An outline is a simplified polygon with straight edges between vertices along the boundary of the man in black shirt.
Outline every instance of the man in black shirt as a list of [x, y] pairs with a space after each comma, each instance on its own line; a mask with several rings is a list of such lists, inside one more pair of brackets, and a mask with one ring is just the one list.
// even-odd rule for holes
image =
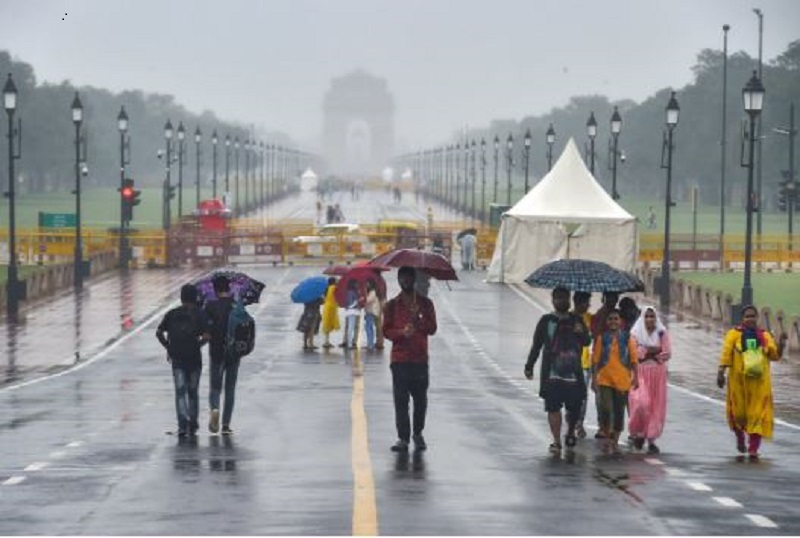
[[220, 407], [221, 393], [224, 385], [225, 398], [222, 416], [222, 435], [230, 435], [232, 431], [230, 427], [235, 398], [235, 391], [240, 361], [240, 357], [228, 357], [225, 353], [225, 342], [227, 334], [228, 319], [233, 306], [233, 298], [230, 293], [230, 284], [228, 278], [223, 275], [217, 275], [213, 281], [213, 286], [218, 299], [206, 303], [205, 311], [207, 316], [210, 335], [209, 353], [210, 357], [210, 384], [209, 399], [210, 409], [209, 430], [213, 433], [220, 432]]
[[175, 390], [175, 403], [179, 436], [194, 435], [198, 428], [199, 400], [198, 393], [202, 366], [201, 347], [206, 341], [207, 322], [203, 313], [197, 306], [197, 289], [188, 283], [181, 288], [181, 305], [167, 312], [157, 329], [156, 335], [161, 344], [168, 350], [167, 360], [171, 363]]
[[580, 317], [569, 312], [570, 300], [569, 290], [562, 288], [555, 288], [552, 293], [553, 312], [541, 317], [536, 327], [532, 346], [523, 372], [528, 380], [533, 380], [533, 367], [542, 351], [542, 358], [539, 396], [545, 400], [545, 410], [548, 414], [548, 421], [553, 437], [553, 442], [550, 446], [551, 452], [560, 453], [561, 447], [562, 406], [566, 408], [568, 428], [565, 440], [568, 449], [576, 445], [575, 427], [586, 391], [581, 362], [582, 348], [590, 342], [589, 332]]

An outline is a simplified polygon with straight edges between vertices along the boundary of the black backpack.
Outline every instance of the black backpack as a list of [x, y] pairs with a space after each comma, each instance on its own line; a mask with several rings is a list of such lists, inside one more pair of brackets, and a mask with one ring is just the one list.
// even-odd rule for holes
[[574, 327], [577, 321], [576, 317], [571, 315], [561, 319], [551, 320], [548, 325], [548, 333], [550, 344], [551, 362], [550, 379], [558, 378], [567, 381], [577, 381], [577, 374], [580, 370], [582, 347], [574, 332]]
[[200, 330], [199, 313], [182, 306], [174, 310], [170, 318], [167, 334], [168, 336], [168, 352], [171, 358], [179, 360], [184, 359], [193, 359], [198, 357], [200, 348], [199, 334]]
[[232, 306], [228, 318], [224, 349], [226, 357], [233, 358], [237, 358], [248, 355], [253, 351], [255, 342], [255, 323], [253, 318], [246, 310], [240, 301], [235, 301]]

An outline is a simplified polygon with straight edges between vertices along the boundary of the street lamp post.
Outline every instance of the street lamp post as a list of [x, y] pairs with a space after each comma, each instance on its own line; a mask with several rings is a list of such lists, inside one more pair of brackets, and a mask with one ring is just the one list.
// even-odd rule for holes
[[485, 138], [482, 137], [480, 146], [481, 148], [481, 195], [480, 218], [482, 224], [485, 220], [486, 206], [485, 202], [486, 188], [486, 143]]
[[200, 196], [201, 174], [201, 140], [202, 134], [198, 125], [195, 132], [196, 156], [196, 204], [195, 209], [199, 209], [201, 194]]
[[[661, 167], [667, 170], [666, 194], [665, 199], [665, 226], [664, 245], [659, 293], [660, 297], [660, 304], [665, 315], [669, 315], [670, 303], [670, 212], [673, 205], [671, 194], [673, 139], [673, 130], [678, 124], [680, 109], [673, 90], [666, 109], [666, 117], [667, 133], [662, 145], [662, 160]], [[664, 165], [664, 154], [666, 148], [667, 161]]]
[[183, 215], [182, 206], [182, 196], [183, 174], [185, 139], [185, 130], [182, 122], [179, 122], [179, 126], [177, 130], [178, 144], [178, 218], [181, 219]]
[[234, 139], [234, 151], [235, 171], [234, 175], [235, 189], [235, 214], [238, 218], [240, 215], [240, 201], [239, 178], [239, 139], [237, 135]]
[[613, 147], [612, 151], [613, 155], [612, 162], [612, 198], [617, 201], [620, 197], [620, 196], [617, 190], [617, 168], [618, 146], [618, 140], [622, 126], [622, 119], [618, 111], [618, 108], [615, 106], [610, 122], [613, 141]]
[[511, 188], [512, 178], [513, 156], [513, 136], [510, 132], [507, 138], [507, 205], [511, 206]]
[[720, 227], [719, 242], [720, 270], [722, 270], [724, 263], [724, 257], [725, 213], [725, 206], [726, 198], [725, 194], [726, 184], [726, 172], [727, 126], [727, 69], [728, 47], [728, 33], [730, 26], [726, 23], [723, 27], [724, 38], [723, 41], [723, 75], [722, 108], [721, 159], [720, 201]]
[[470, 150], [469, 141], [465, 139], [463, 151], [463, 170], [464, 174], [463, 189], [463, 197], [458, 208], [460, 212], [467, 213], [467, 190], [469, 182], [469, 162]]
[[125, 201], [122, 195], [122, 191], [125, 181], [125, 167], [127, 163], [125, 155], [126, 141], [126, 137], [129, 119], [123, 105], [117, 117], [117, 124], [120, 135], [120, 218], [119, 241], [119, 249], [120, 269], [125, 273], [128, 269], [126, 228], [125, 209]]
[[593, 111], [592, 111], [586, 125], [587, 131], [587, 135], [590, 140], [590, 170], [593, 176], [595, 172], [595, 139], [597, 132], [597, 123]]
[[245, 202], [245, 212], [248, 212], [250, 209], [250, 184], [249, 177], [250, 159], [249, 161], [250, 153], [250, 139], [245, 139], [243, 143], [244, 155], [245, 159], [244, 172]]
[[260, 177], [260, 201], [261, 205], [264, 205], [266, 200], [265, 196], [265, 173], [266, 163], [265, 144], [263, 140], [260, 143], [261, 156]]
[[166, 170], [163, 191], [162, 218], [162, 228], [166, 231], [170, 230], [171, 222], [171, 163], [172, 159], [171, 152], [171, 141], [173, 134], [173, 127], [169, 118], [164, 128], [164, 132], [166, 147]]
[[454, 201], [454, 207], [457, 211], [459, 205], [460, 197], [460, 170], [461, 146], [460, 142], [456, 144], [454, 159], [455, 170]]
[[528, 193], [529, 187], [529, 168], [531, 140], [531, 135], [529, 127], [526, 131], [524, 138], [524, 172], [525, 176], [524, 183], [524, 191], [523, 196]]
[[226, 133], [225, 140], [225, 188], [226, 206], [230, 206], [228, 198], [230, 197], [230, 143], [231, 145], [230, 136]]
[[81, 137], [80, 130], [83, 119], [83, 108], [77, 91], [71, 106], [72, 114], [72, 118], [75, 128], [75, 173], [76, 219], [76, 234], [74, 256], [74, 286], [76, 290], [81, 290], [83, 286], [82, 234], [81, 231]]
[[[755, 192], [754, 211], [756, 211], [756, 220], [757, 234], [760, 242], [762, 233], [762, 161], [763, 140], [762, 135], [762, 123], [760, 117], [757, 117], [757, 122], [755, 138], [757, 146], [756, 150], [757, 154], [756, 161], [756, 183]], [[763, 23], [764, 13], [758, 8], [753, 8], [753, 12], [758, 17], [759, 25], [759, 37], [758, 78], [760, 82], [763, 78]]]
[[752, 224], [754, 208], [756, 197], [753, 187], [754, 159], [754, 151], [756, 139], [756, 121], [762, 111], [765, 89], [755, 70], [751, 78], [742, 90], [745, 111], [748, 113], [750, 121], [749, 134], [749, 160], [741, 165], [748, 167], [747, 205], [745, 245], [744, 280], [741, 295], [742, 305], [753, 305], [753, 291], [751, 283], [752, 237]]
[[493, 203], [497, 203], [498, 199], [499, 165], [499, 149], [500, 143], [499, 136], [496, 134], [493, 141], [494, 145], [494, 171], [493, 194]]
[[477, 156], [476, 141], [473, 139], [471, 142], [471, 208], [471, 217], [473, 221], [476, 217], [476, 183], [477, 175], [476, 162]]
[[212, 132], [212, 198], [216, 200], [217, 194], [217, 151], [218, 137], [216, 129]]
[[[14, 161], [21, 157], [21, 121], [18, 123], [19, 127], [16, 131], [13, 126], [13, 117], [16, 110], [18, 93], [11, 74], [9, 72], [7, 80], [3, 89], [4, 105], [8, 118], [8, 164], [9, 168], [8, 183], [9, 215], [9, 258], [6, 288], [6, 304], [8, 320], [17, 321], [20, 296], [20, 284], [18, 280], [16, 241], [15, 204], [15, 181]], [[18, 137], [17, 153], [14, 149], [14, 139], [15, 133]]]
[[556, 136], [552, 123], [550, 123], [549, 127], [546, 133], [546, 142], [548, 146], [547, 158], [548, 160], [548, 173], [552, 168], [552, 151]]
[[[783, 135], [788, 137], [789, 147], [789, 166], [785, 183], [782, 182], [783, 196], [785, 197], [785, 201], [788, 219], [788, 252], [793, 252], [793, 215], [798, 198], [795, 165], [795, 155], [794, 151], [795, 141], [798, 131], [795, 127], [795, 105], [791, 102], [790, 109], [790, 120], [788, 128], [781, 127], [771, 129], [777, 134]], [[793, 266], [790, 260], [789, 267]]]

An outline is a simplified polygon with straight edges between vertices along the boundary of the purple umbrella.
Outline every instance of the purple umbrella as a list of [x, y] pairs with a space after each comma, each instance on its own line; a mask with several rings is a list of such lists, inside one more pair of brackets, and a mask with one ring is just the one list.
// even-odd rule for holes
[[260, 295], [265, 286], [265, 284], [243, 273], [231, 271], [217, 271], [197, 281], [194, 284], [198, 291], [199, 299], [201, 304], [217, 298], [216, 294], [213, 287], [213, 279], [221, 274], [229, 279], [231, 295], [237, 300], [242, 301], [244, 305], [247, 305], [259, 302]]

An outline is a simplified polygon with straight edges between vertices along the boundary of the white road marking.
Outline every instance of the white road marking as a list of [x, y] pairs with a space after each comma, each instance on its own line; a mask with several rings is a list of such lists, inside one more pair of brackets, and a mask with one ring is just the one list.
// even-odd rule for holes
[[665, 470], [669, 475], [674, 476], [687, 476], [688, 474], [687, 472], [681, 469], [679, 469], [671, 467], [665, 467]]
[[690, 481], [686, 481], [687, 485], [693, 489], [697, 491], [712, 491], [711, 487], [701, 482]]
[[66, 447], [70, 448], [81, 447], [79, 446], [83, 445], [83, 441], [73, 441], [65, 445]]
[[50, 458], [55, 459], [59, 459], [63, 457], [66, 453], [67, 452], [62, 451], [58, 450], [60, 451], [55, 451], [50, 453]]
[[747, 518], [751, 520], [754, 524], [760, 527], [767, 528], [778, 528], [778, 525], [768, 518], [764, 516], [756, 514], [745, 514]]
[[657, 458], [646, 458], [643, 460], [647, 463], [651, 465], [660, 466], [665, 465], [663, 461], [662, 461]]
[[729, 497], [712, 497], [716, 502], [726, 507], [730, 507], [739, 508], [743, 507], [743, 505], [734, 499]]
[[24, 470], [27, 471], [38, 471], [43, 469], [45, 468], [50, 464], [47, 462], [36, 462], [27, 466]]
[[26, 480], [26, 476], [14, 475], [16, 476], [12, 476], [3, 482], [1, 483], [4, 485], [15, 485], [20, 483]]

